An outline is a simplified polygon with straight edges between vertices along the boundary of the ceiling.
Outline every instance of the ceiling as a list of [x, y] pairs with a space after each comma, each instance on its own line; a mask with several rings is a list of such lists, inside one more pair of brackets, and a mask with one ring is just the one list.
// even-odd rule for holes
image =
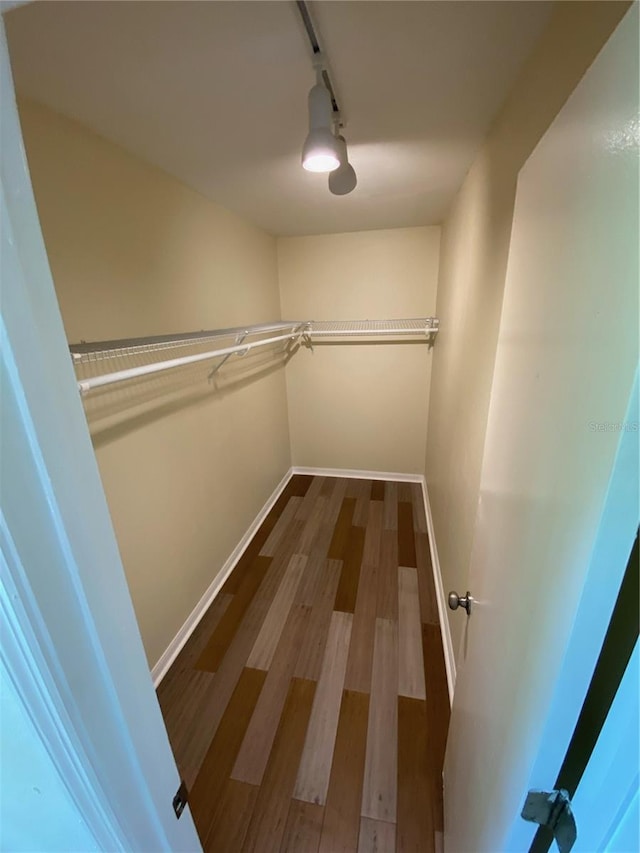
[[550, 2], [315, 2], [308, 4], [326, 53], [339, 102], [346, 119], [350, 159], [358, 174], [358, 186], [350, 196], [336, 197], [329, 194], [326, 175], [307, 174], [300, 166], [300, 152], [306, 133], [306, 97], [314, 80], [310, 49], [294, 2], [173, 2], [42, 2], [19, 7], [4, 15], [17, 91], [77, 120], [217, 202], [276, 235], [313, 234], [440, 223], [491, 123], [549, 17]]

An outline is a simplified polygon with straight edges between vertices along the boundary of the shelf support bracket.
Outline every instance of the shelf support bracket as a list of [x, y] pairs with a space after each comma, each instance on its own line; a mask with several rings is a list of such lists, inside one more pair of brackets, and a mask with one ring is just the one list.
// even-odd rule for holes
[[[208, 381], [211, 382], [216, 374], [222, 367], [226, 362], [234, 353], [227, 353], [221, 360], [210, 372], [207, 377]], [[246, 330], [245, 333], [241, 335], [237, 335], [235, 340], [235, 344], [239, 344], [243, 342], [249, 333]], [[243, 354], [246, 354], [247, 350], [245, 350]], [[240, 355], [239, 353], [235, 353], [236, 355]]]

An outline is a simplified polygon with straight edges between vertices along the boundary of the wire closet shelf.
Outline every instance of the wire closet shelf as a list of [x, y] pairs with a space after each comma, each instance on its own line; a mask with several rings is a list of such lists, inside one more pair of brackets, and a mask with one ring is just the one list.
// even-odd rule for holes
[[[317, 321], [288, 321], [174, 335], [74, 344], [69, 348], [75, 366], [91, 365], [95, 369], [101, 362], [143, 356], [161, 357], [165, 353], [174, 357], [78, 379], [78, 387], [82, 395], [97, 388], [203, 361], [222, 359], [209, 373], [210, 380], [232, 355], [242, 356], [257, 348], [282, 344], [291, 349], [303, 342], [309, 344], [315, 339], [325, 337], [336, 339], [351, 337], [418, 337], [432, 345], [438, 330], [437, 317], [389, 320]], [[206, 351], [183, 355], [176, 355], [180, 349], [204, 346]]]

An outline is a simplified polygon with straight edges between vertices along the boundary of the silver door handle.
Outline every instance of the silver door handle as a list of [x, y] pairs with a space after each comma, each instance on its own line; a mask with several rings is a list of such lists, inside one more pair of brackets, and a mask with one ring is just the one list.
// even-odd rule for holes
[[468, 616], [470, 615], [473, 598], [468, 590], [465, 597], [460, 597], [455, 591], [451, 591], [448, 596], [448, 602], [450, 609], [454, 610], [454, 611], [461, 607], [466, 610]]

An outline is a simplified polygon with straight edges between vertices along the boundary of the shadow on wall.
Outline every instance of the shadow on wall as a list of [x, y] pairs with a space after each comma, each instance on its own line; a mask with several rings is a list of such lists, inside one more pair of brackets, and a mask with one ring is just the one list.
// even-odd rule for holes
[[[209, 375], [220, 359], [205, 361], [94, 389], [83, 398], [85, 412], [93, 444], [96, 449], [187, 407], [221, 402], [230, 394], [250, 385], [284, 367], [296, 350], [275, 346], [251, 351], [241, 358], [231, 357], [218, 372], [209, 379]], [[146, 354], [93, 361], [80, 365], [77, 372], [79, 379], [152, 363], [155, 359]]]
[[[94, 389], [86, 394], [83, 399], [85, 412], [93, 444], [96, 449], [185, 408], [217, 402], [284, 367], [301, 346], [310, 348], [303, 344], [284, 348], [278, 345], [260, 350], [253, 350], [241, 357], [233, 356], [211, 377], [211, 371], [221, 360], [204, 361]], [[117, 371], [151, 364], [159, 359], [152, 352], [127, 354], [98, 359], [91, 359], [77, 366], [77, 375], [80, 380]], [[423, 343], [415, 340], [383, 341], [376, 337], [349, 341], [337, 341], [325, 340], [313, 343], [313, 347], [361, 347], [372, 344], [412, 347]], [[189, 355], [195, 351], [191, 346]]]

